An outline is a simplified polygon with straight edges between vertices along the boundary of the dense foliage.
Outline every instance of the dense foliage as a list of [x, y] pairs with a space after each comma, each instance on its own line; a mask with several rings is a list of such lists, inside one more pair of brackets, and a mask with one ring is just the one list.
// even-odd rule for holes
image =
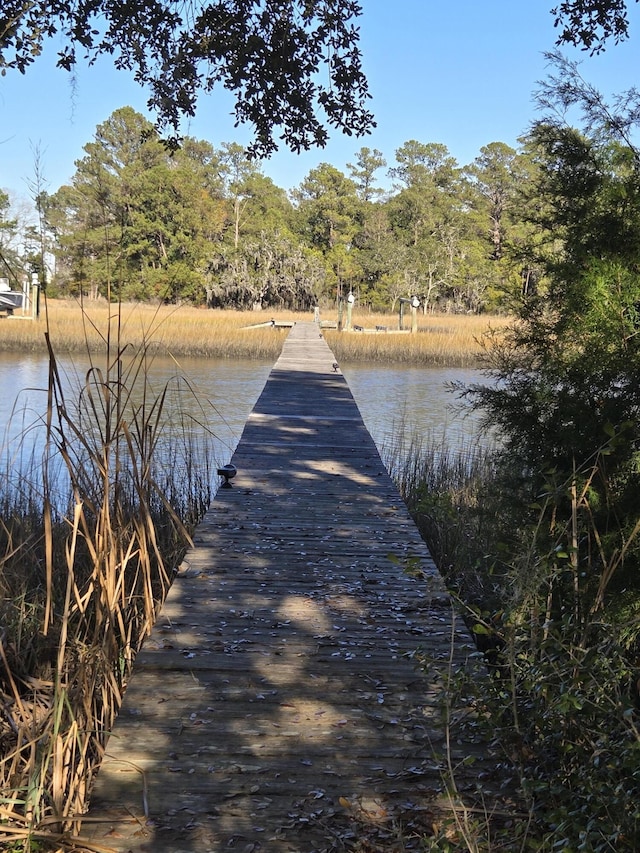
[[[546, 505], [558, 537], [558, 575], [547, 605], [547, 617], [557, 618], [573, 609], [580, 634], [583, 620], [604, 608], [611, 616], [627, 593], [637, 589], [640, 552], [635, 537], [640, 496], [639, 458], [640, 360], [638, 337], [640, 326], [640, 155], [628, 142], [629, 128], [620, 123], [617, 132], [611, 131], [610, 113], [598, 98], [594, 107], [590, 89], [578, 87], [570, 65], [560, 64], [560, 86], [546, 86], [544, 96], [550, 107], [567, 104], [567, 89], [561, 84], [567, 74], [573, 78], [574, 104], [587, 108], [589, 132], [580, 131], [552, 118], [562, 112], [557, 108], [534, 125], [527, 141], [534, 168], [533, 194], [539, 204], [529, 206], [529, 215], [538, 233], [537, 262], [545, 271], [547, 286], [523, 299], [510, 334], [487, 352], [487, 369], [499, 383], [473, 389], [476, 401], [502, 437], [502, 464], [508, 481], [515, 485], [521, 510], [530, 505], [529, 518], [539, 524], [541, 508]], [[571, 522], [561, 535], [559, 520], [568, 511]], [[630, 116], [638, 110], [628, 100]]]
[[83, 57], [93, 63], [100, 55], [112, 56], [116, 68], [133, 71], [136, 81], [150, 89], [149, 107], [156, 115], [159, 128], [168, 129], [175, 143], [182, 117], [194, 115], [199, 94], [219, 86], [233, 93], [237, 121], [251, 125], [254, 131], [253, 152], [264, 156], [277, 148], [276, 136], [293, 150], [326, 144], [328, 133], [324, 122], [349, 134], [362, 135], [372, 127], [372, 116], [365, 108], [369, 95], [361, 64], [358, 28], [354, 25], [362, 9], [355, 0], [216, 0], [184, 4], [178, 0], [147, 0], [115, 3], [104, 0], [76, 3], [66, 0], [26, 3], [21, 0], [4, 0], [0, 14], [0, 71], [15, 70], [24, 72], [42, 51], [45, 42], [55, 37], [60, 45], [57, 66], [70, 72]]
[[577, 45], [592, 52], [599, 52], [604, 49], [606, 42], [611, 39], [616, 43], [626, 38], [628, 34], [627, 0], [563, 0], [552, 11], [555, 17], [555, 25], [560, 28], [559, 42]]
[[[388, 166], [382, 152], [362, 147], [344, 173], [327, 162], [316, 167], [288, 194], [262, 173], [261, 165], [236, 143], [225, 143], [217, 150], [208, 142], [188, 137], [175, 152], [168, 149], [151, 123], [130, 107], [123, 107], [97, 127], [93, 140], [86, 143], [71, 182], [54, 193], [35, 192], [43, 233], [23, 236], [22, 242], [33, 245], [16, 277], [36, 270], [41, 240], [52, 258], [49, 291], [59, 295], [104, 296], [111, 286], [119, 298], [242, 308], [274, 306], [305, 310], [315, 304], [333, 302], [353, 291], [360, 304], [376, 309], [396, 309], [400, 298], [417, 295], [425, 311], [437, 308], [461, 313], [504, 309], [536, 275], [529, 245], [533, 234], [526, 220], [527, 195], [533, 163], [530, 154], [495, 141], [483, 147], [474, 162], [462, 168], [443, 144], [409, 140], [395, 152], [395, 163]], [[10, 224], [11, 209], [0, 209], [0, 223]]]
[[[537, 238], [529, 248], [546, 285], [524, 292], [510, 330], [486, 348], [487, 381], [464, 391], [499, 439], [496, 451], [471, 474], [461, 466], [448, 484], [434, 483], [433, 464], [404, 491], [445, 573], [466, 605], [468, 621], [489, 661], [492, 675], [475, 694], [492, 736], [519, 771], [520, 793], [531, 815], [527, 838], [516, 839], [517, 850], [636, 851], [640, 845], [640, 716], [640, 274], [640, 152], [629, 142], [640, 111], [637, 93], [627, 93], [625, 113], [617, 124], [610, 120], [614, 112], [575, 75], [570, 64], [560, 63], [558, 79], [540, 93], [550, 110], [534, 125], [526, 142], [531, 169], [529, 217]], [[558, 120], [568, 107], [583, 109], [586, 118], [580, 130]]]

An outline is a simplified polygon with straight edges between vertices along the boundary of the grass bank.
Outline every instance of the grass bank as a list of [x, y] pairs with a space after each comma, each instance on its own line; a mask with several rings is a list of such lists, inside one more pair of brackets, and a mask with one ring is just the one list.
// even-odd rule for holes
[[[58, 354], [84, 352], [100, 354], [105, 352], [113, 335], [117, 334], [119, 341], [134, 350], [144, 347], [167, 352], [179, 357], [276, 359], [288, 330], [270, 327], [246, 328], [251, 325], [269, 321], [272, 317], [262, 312], [248, 312], [201, 310], [187, 306], [155, 306], [147, 304], [127, 303], [120, 305], [109, 304], [105, 301], [80, 303], [69, 300], [48, 300], [39, 320], [6, 319], [0, 322], [0, 350], [46, 353], [44, 332], [48, 331]], [[288, 313], [277, 318], [292, 321], [297, 317]]]
[[[576, 480], [558, 485], [557, 494], [542, 495], [529, 519], [516, 495], [523, 483], [496, 454], [473, 445], [456, 452], [424, 436], [400, 436], [382, 455], [449, 588], [457, 595], [465, 619], [487, 664], [486, 677], [462, 678], [449, 686], [450, 694], [464, 696], [470, 710], [469, 723], [495, 750], [500, 770], [500, 795], [485, 815], [452, 827], [449, 844], [425, 848], [430, 851], [499, 853], [568, 851], [634, 853], [640, 848], [640, 771], [640, 688], [636, 639], [640, 605], [631, 590], [623, 590], [608, 610], [573, 606], [565, 587], [574, 583], [578, 564], [584, 578], [612, 577], [618, 563], [605, 563], [601, 552], [587, 551], [586, 527], [594, 521], [572, 490]], [[624, 544], [629, 551], [640, 532], [639, 521]], [[552, 598], [562, 588], [559, 616], [552, 610]], [[455, 775], [452, 771], [446, 782], [455, 791]], [[505, 825], [499, 818], [500, 814], [511, 816]], [[576, 544], [566, 548], [567, 535]]]
[[[44, 332], [47, 328], [58, 353], [104, 352], [113, 331], [113, 320], [117, 316], [119, 339], [134, 348], [152, 346], [180, 357], [277, 359], [288, 329], [256, 326], [273, 318], [283, 322], [310, 321], [314, 314], [283, 311], [265, 312], [248, 312], [197, 309], [189, 306], [155, 306], [144, 304], [109, 305], [105, 302], [78, 303], [70, 300], [47, 300], [46, 312], [36, 322], [16, 317], [0, 320], [0, 351], [46, 352]], [[344, 363], [351, 361], [388, 362], [433, 365], [467, 366], [477, 362], [481, 349], [479, 340], [488, 327], [501, 328], [506, 324], [505, 318], [485, 315], [421, 315], [418, 333], [397, 332], [398, 320], [396, 315], [353, 312], [352, 326], [360, 326], [364, 331], [337, 331], [325, 328], [324, 334], [337, 359]], [[334, 324], [338, 321], [336, 310], [321, 311], [321, 321]], [[387, 331], [376, 331], [377, 326]]]
[[[490, 315], [420, 315], [417, 334], [398, 330], [397, 316], [362, 314], [355, 312], [351, 331], [325, 330], [325, 338], [340, 363], [363, 361], [378, 363], [391, 363], [433, 366], [467, 367], [478, 364], [482, 353], [481, 338], [490, 329], [500, 330], [505, 327], [508, 321], [506, 317]], [[355, 330], [356, 326], [362, 327], [362, 331]]]
[[[20, 446], [4, 448], [0, 480], [0, 772], [0, 848], [15, 851], [85, 849], [74, 833], [86, 808], [93, 775], [99, 764], [138, 649], [150, 630], [194, 530], [211, 501], [214, 485], [213, 454], [206, 438], [197, 440], [187, 421], [182, 436], [175, 436], [176, 416], [167, 403], [169, 388], [153, 392], [147, 386], [145, 370], [153, 344], [143, 342], [136, 350], [121, 336], [125, 320], [114, 306], [103, 329], [86, 316], [86, 328], [96, 332], [105, 356], [95, 356], [79, 388], [70, 390], [60, 381], [54, 347], [49, 348], [48, 405], [41, 422], [37, 451], [20, 453]], [[4, 321], [3, 328], [28, 326], [27, 321]]]

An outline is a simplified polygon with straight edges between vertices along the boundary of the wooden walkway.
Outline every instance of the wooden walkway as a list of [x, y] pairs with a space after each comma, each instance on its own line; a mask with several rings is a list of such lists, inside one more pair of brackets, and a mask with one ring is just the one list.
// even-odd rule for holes
[[[154, 631], [140, 654], [98, 778], [82, 835], [113, 851], [314, 853], [348, 849], [358, 839], [370, 839], [368, 850], [412, 850], [418, 828], [428, 834], [435, 819], [447, 749], [441, 711], [442, 687], [452, 658], [459, 663], [471, 646], [461, 621], [453, 619], [450, 601], [431, 558], [380, 458], [342, 374], [333, 370], [334, 357], [313, 323], [295, 325], [246, 425], [233, 459], [238, 471], [232, 488], [220, 490], [197, 532], [196, 542], [172, 587]], [[461, 739], [454, 725], [451, 733], [454, 764], [477, 748]], [[412, 815], [404, 847], [391, 844], [406, 814]], [[416, 649], [435, 661], [428, 674], [418, 667]]]

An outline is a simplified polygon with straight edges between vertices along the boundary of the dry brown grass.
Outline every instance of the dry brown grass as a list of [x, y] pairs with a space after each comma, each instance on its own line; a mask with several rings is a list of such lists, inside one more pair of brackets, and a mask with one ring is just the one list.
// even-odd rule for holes
[[[76, 397], [61, 384], [53, 348], [49, 352], [49, 389], [43, 449], [25, 468], [0, 470], [0, 730], [0, 849], [20, 850], [81, 849], [72, 837], [85, 810], [91, 778], [100, 760], [135, 654], [150, 629], [193, 529], [211, 501], [211, 479], [205, 446], [167, 440], [166, 388], [155, 397], [147, 387], [140, 403], [134, 389], [145, 382], [146, 349], [131, 352], [119, 335], [119, 318], [116, 311], [101, 331], [108, 343], [105, 359], [96, 359]], [[28, 322], [6, 322], [7, 326], [26, 327]]]
[[[477, 363], [482, 350], [481, 338], [489, 329], [500, 330], [508, 324], [510, 318], [493, 315], [441, 315], [431, 314], [418, 316], [418, 334], [398, 330], [398, 317], [389, 315], [358, 314], [354, 312], [352, 326], [363, 326], [363, 331], [340, 332], [327, 330], [324, 334], [337, 359], [344, 363], [351, 361], [390, 362], [432, 365], [465, 366]], [[410, 324], [410, 319], [405, 317], [405, 330]], [[386, 331], [376, 329], [385, 326]]]
[[[47, 300], [39, 320], [33, 321], [14, 318], [0, 321], [0, 349], [24, 352], [47, 352], [44, 334], [47, 329], [58, 353], [91, 352], [104, 352], [110, 321], [112, 326], [116, 317], [120, 316], [119, 340], [135, 350], [142, 345], [169, 352], [176, 356], [231, 358], [253, 358], [276, 359], [287, 331], [270, 327], [246, 329], [247, 325], [269, 321], [272, 315], [265, 312], [243, 312], [199, 309], [187, 306], [156, 306], [145, 304], [110, 305], [104, 301], [79, 303], [71, 300]], [[280, 312], [277, 316], [278, 320], [296, 319], [296, 315]]]
[[[280, 352], [287, 328], [246, 328], [252, 324], [267, 323], [273, 318], [280, 322], [310, 321], [313, 317], [312, 312], [300, 313], [281, 311], [244, 312], [229, 310], [206, 310], [185, 306], [155, 306], [144, 304], [109, 305], [105, 302], [80, 303], [69, 300], [48, 300], [39, 320], [32, 321], [15, 318], [0, 321], [0, 349], [24, 352], [46, 352], [44, 333], [47, 329], [58, 353], [86, 352], [88, 346], [93, 352], [103, 352], [110, 322], [119, 314], [121, 318], [120, 340], [135, 349], [143, 345], [182, 357], [276, 359]], [[479, 339], [488, 327], [501, 328], [507, 323], [506, 318], [484, 315], [419, 315], [419, 332], [416, 336], [406, 332], [398, 333], [398, 315], [353, 312], [352, 325], [364, 327], [365, 332], [339, 332], [325, 328], [326, 337], [337, 358], [342, 362], [357, 361], [392, 362], [420, 364], [465, 365], [475, 363], [480, 351]], [[334, 325], [337, 320], [337, 312], [332, 309], [321, 311], [321, 320]], [[376, 331], [377, 326], [386, 327], [387, 331]], [[405, 326], [411, 322], [405, 317]]]

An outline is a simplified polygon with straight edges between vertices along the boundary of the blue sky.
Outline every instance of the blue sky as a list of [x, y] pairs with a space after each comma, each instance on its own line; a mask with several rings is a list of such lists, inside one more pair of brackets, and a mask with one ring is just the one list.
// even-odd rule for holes
[[[284, 149], [263, 164], [263, 171], [286, 190], [295, 186], [320, 162], [329, 162], [343, 170], [362, 146], [380, 149], [392, 166], [396, 149], [409, 140], [444, 143], [461, 165], [473, 161], [482, 146], [496, 140], [514, 145], [536, 115], [532, 99], [537, 82], [547, 75], [543, 52], [553, 49], [556, 35], [550, 10], [556, 0], [362, 0], [361, 36], [364, 64], [373, 97], [370, 104], [378, 125], [372, 136], [355, 139], [334, 134], [327, 147], [296, 156]], [[51, 192], [70, 180], [84, 144], [91, 140], [97, 125], [106, 120], [114, 110], [128, 104], [146, 115], [146, 96], [127, 74], [113, 70], [107, 61], [94, 68], [79, 67], [74, 89], [66, 73], [55, 68], [54, 45], [24, 76], [10, 73], [0, 79], [0, 186], [19, 198], [28, 196], [28, 182], [34, 175], [34, 148], [40, 151], [43, 175]], [[583, 59], [582, 75], [608, 95], [639, 84], [640, 8], [630, 0], [631, 39], [625, 44], [610, 47], [604, 55], [590, 58], [577, 51], [565, 51], [570, 57]], [[232, 126], [231, 103], [224, 93], [201, 99], [197, 114], [183, 130], [218, 147], [224, 142], [248, 142], [249, 130]]]

